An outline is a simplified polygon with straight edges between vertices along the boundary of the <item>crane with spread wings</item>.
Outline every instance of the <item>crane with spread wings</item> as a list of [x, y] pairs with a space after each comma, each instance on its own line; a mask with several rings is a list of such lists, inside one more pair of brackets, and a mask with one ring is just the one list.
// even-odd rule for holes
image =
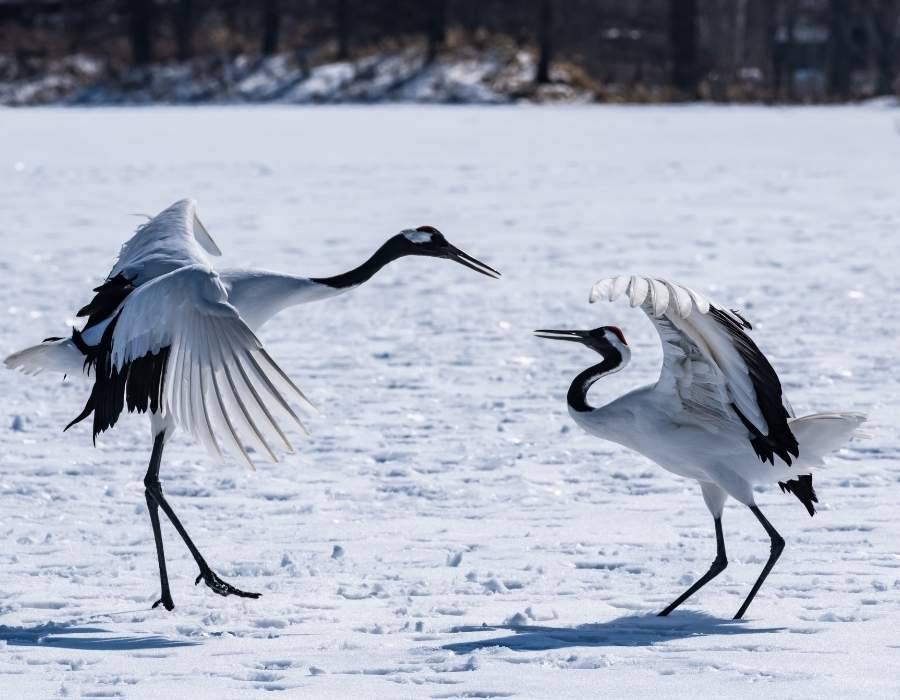
[[633, 307], [640, 307], [652, 322], [662, 342], [663, 360], [659, 379], [598, 407], [588, 403], [588, 390], [602, 378], [626, 368], [632, 353], [621, 329], [611, 325], [583, 331], [537, 330], [538, 337], [580, 343], [602, 355], [604, 360], [580, 373], [570, 385], [567, 400], [570, 416], [587, 432], [639, 452], [670, 472], [697, 481], [714, 520], [717, 554], [708, 572], [659, 614], [666, 616], [727, 567], [721, 517], [728, 496], [749, 507], [770, 538], [770, 558], [734, 618], [741, 619], [781, 553], [786, 543], [756, 505], [753, 486], [777, 483], [783, 491], [793, 494], [813, 516], [817, 499], [811, 476], [824, 457], [842, 446], [866, 417], [856, 412], [835, 412], [796, 417], [784, 394], [777, 373], [749, 335], [752, 325], [738, 312], [721, 307], [692, 289], [664, 280], [633, 276], [622, 276], [600, 280], [591, 290], [590, 301], [613, 301], [624, 295]]
[[216, 594], [259, 598], [224, 581], [208, 565], [163, 494], [159, 474], [164, 443], [179, 429], [197, 438], [215, 457], [231, 454], [253, 466], [248, 446], [278, 462], [278, 450], [293, 451], [283, 425], [306, 430], [291, 403], [311, 408], [309, 400], [266, 351], [254, 332], [286, 307], [328, 298], [355, 289], [392, 261], [409, 255], [451, 259], [489, 277], [500, 277], [496, 271], [450, 244], [438, 230], [428, 225], [406, 230], [388, 239], [368, 260], [347, 272], [332, 277], [314, 278], [250, 269], [215, 271], [209, 258], [222, 253], [198, 217], [195, 202], [182, 199], [142, 225], [123, 246], [110, 273], [78, 315], [87, 321], [67, 337], [51, 338], [6, 357], [6, 366], [32, 373], [48, 370], [90, 375], [94, 384], [82, 411], [65, 429], [92, 416], [93, 437], [114, 426], [123, 411], [149, 413], [153, 446], [145, 480], [145, 494], [155, 540], [161, 583], [161, 598], [154, 604], [173, 610], [158, 512], [161, 508], [183, 540], [200, 569], [196, 584], [203, 580]]

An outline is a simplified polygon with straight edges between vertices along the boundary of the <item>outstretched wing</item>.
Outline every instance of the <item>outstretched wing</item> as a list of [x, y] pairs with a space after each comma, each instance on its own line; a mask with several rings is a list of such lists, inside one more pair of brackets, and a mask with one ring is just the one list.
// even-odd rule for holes
[[788, 425], [789, 405], [783, 395], [780, 380], [767, 359], [747, 334], [753, 326], [738, 313], [718, 306], [697, 292], [665, 280], [622, 276], [601, 280], [592, 287], [590, 302], [602, 299], [612, 301], [625, 293], [632, 306], [641, 306], [659, 332], [663, 348], [663, 365], [658, 387], [673, 397], [679, 419], [716, 431], [731, 430], [746, 433], [759, 459], [774, 463], [774, 454], [790, 465], [799, 454], [798, 444]]
[[88, 404], [74, 423], [94, 413], [94, 435], [114, 425], [126, 403], [129, 411], [154, 411], [171, 418], [176, 425], [196, 437], [213, 453], [231, 452], [254, 466], [244, 446], [245, 442], [277, 459], [270, 443], [279, 442], [290, 452], [291, 446], [275, 418], [287, 418], [306, 430], [284, 396], [309, 404], [304, 395], [275, 363], [229, 302], [218, 275], [207, 266], [194, 265], [160, 276], [135, 290], [108, 324], [99, 343], [88, 358], [95, 372], [95, 383]]
[[212, 266], [207, 254], [220, 257], [221, 252], [197, 216], [196, 201], [185, 198], [175, 203], [139, 227], [133, 237], [123, 244], [117, 260], [108, 277], [112, 278], [121, 274], [138, 286], [154, 278], [185, 266], [199, 264]]
[[135, 289], [151, 280], [185, 266], [201, 264], [211, 266], [207, 253], [218, 256], [221, 252], [197, 216], [195, 200], [186, 199], [177, 202], [139, 227], [133, 237], [123, 244], [117, 260], [104, 283], [93, 290], [97, 292], [91, 302], [78, 311], [80, 317], [88, 316], [85, 331], [108, 319], [124, 300]]

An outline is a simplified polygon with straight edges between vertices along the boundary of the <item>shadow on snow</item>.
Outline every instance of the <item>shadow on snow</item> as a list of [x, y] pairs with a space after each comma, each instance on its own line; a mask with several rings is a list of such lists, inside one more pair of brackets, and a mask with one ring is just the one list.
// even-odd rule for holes
[[749, 628], [744, 621], [716, 618], [702, 613], [680, 612], [664, 619], [655, 615], [633, 615], [622, 617], [603, 623], [586, 624], [573, 627], [532, 626], [528, 625], [470, 626], [455, 627], [450, 631], [456, 633], [468, 633], [507, 630], [515, 633], [510, 635], [444, 645], [444, 649], [458, 653], [467, 653], [487, 647], [504, 647], [513, 651], [543, 651], [574, 647], [629, 647], [648, 646], [673, 640], [689, 638], [721, 635], [726, 636], [779, 632], [785, 628]]
[[47, 623], [31, 627], [12, 627], [0, 625], [0, 640], [11, 646], [33, 646], [79, 650], [122, 651], [192, 646], [195, 642], [172, 640], [159, 636], [91, 636], [89, 635], [108, 634], [108, 630], [96, 627], [72, 625], [63, 623]]

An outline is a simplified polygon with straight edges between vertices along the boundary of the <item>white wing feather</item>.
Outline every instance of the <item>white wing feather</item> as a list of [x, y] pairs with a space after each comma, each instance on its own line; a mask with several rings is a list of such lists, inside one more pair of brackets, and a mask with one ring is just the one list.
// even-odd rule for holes
[[243, 444], [250, 444], [276, 459], [272, 444], [277, 442], [290, 451], [291, 447], [275, 416], [289, 419], [305, 431], [304, 426], [286, 399], [285, 394], [311, 407], [308, 400], [270, 357], [256, 337], [229, 303], [218, 275], [207, 266], [195, 265], [182, 268], [152, 280], [131, 293], [121, 307], [113, 334], [111, 360], [117, 369], [141, 357], [169, 347], [169, 356], [161, 393], [161, 412], [172, 419], [176, 426], [192, 434], [213, 454], [230, 453], [241, 457], [254, 466]]
[[122, 245], [118, 258], [109, 275], [110, 279], [121, 273], [137, 287], [154, 278], [182, 267], [196, 264], [211, 265], [208, 255], [220, 256], [221, 252], [197, 216], [196, 201], [185, 198], [173, 204], [146, 223], [141, 225], [132, 237]]
[[[768, 425], [759, 407], [748, 367], [727, 331], [708, 315], [713, 304], [700, 293], [668, 281], [641, 277], [619, 277], [600, 280], [592, 289], [590, 301], [610, 297], [608, 290], [619, 289], [624, 281], [628, 286], [631, 306], [640, 305], [653, 322], [663, 342], [664, 357], [660, 385], [670, 387], [674, 397], [682, 403], [687, 419], [695, 418], [697, 423], [713, 429], [721, 429], [723, 421], [736, 430], [746, 430], [729, 406], [732, 402], [763, 436], [769, 432]], [[743, 321], [729, 311], [716, 307], [720, 311], [743, 325]], [[718, 427], [708, 425], [711, 417], [717, 417]]]
[[629, 300], [632, 307], [638, 306], [642, 304], [649, 290], [649, 284], [646, 279], [642, 277], [632, 276], [629, 285]]
[[650, 305], [653, 311], [653, 315], [657, 317], [662, 316], [667, 310], [669, 302], [669, 290], [663, 282], [649, 278], [650, 297], [651, 297]]

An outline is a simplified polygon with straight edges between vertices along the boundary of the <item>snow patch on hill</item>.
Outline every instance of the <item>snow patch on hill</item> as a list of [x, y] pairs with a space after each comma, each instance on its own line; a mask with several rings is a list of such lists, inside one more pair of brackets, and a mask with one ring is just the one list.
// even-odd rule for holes
[[181, 64], [161, 65], [110, 74], [99, 60], [79, 55], [48, 63], [39, 74], [22, 76], [11, 58], [0, 58], [0, 104], [15, 105], [53, 104], [94, 105], [229, 103], [366, 103], [383, 102], [496, 104], [522, 100], [584, 102], [595, 99], [595, 92], [579, 72], [565, 65], [554, 68], [551, 85], [534, 86], [534, 55], [524, 51], [460, 51], [428, 61], [424, 53], [416, 48], [399, 52], [374, 54], [356, 60], [309, 65], [302, 54], [284, 54], [261, 60], [242, 56], [229, 60], [213, 57]]

